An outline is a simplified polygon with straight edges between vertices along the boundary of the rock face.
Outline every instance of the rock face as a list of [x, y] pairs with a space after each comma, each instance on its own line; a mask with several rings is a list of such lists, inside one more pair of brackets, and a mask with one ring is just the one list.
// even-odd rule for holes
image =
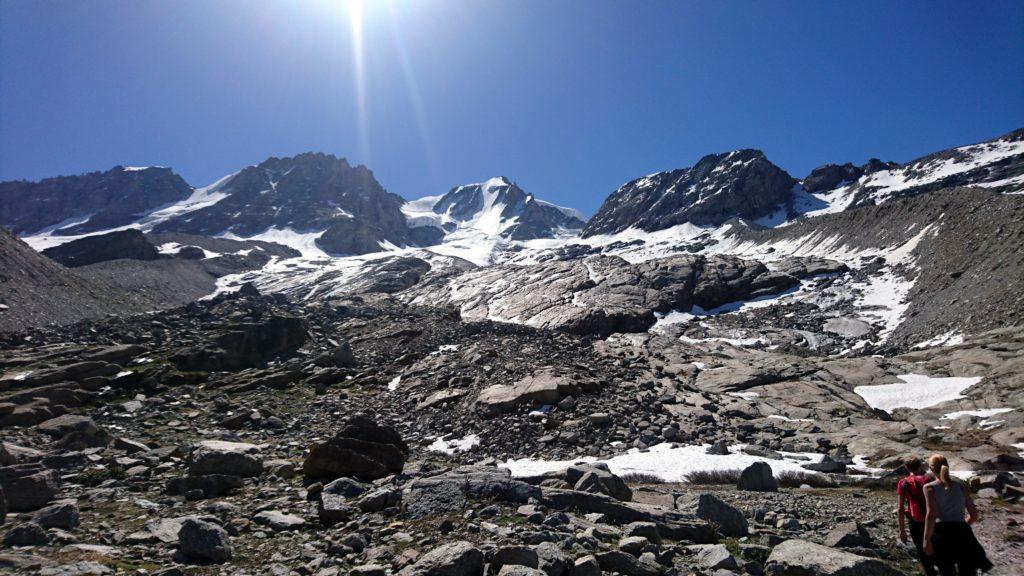
[[126, 168], [118, 166], [104, 172], [93, 172], [81, 175], [50, 178], [37, 182], [13, 181], [0, 183], [0, 222], [7, 224], [16, 235], [26, 234], [73, 219], [81, 221], [58, 229], [55, 234], [79, 234], [112, 228], [132, 223], [141, 215], [167, 204], [186, 199], [192, 192], [192, 188], [169, 168], [153, 167], [144, 169]]
[[772, 576], [845, 576], [849, 575], [866, 576], [897, 576], [902, 573], [881, 560], [857, 555], [807, 541], [792, 539], [781, 543], [772, 550], [765, 567], [765, 574]]
[[792, 201], [792, 190], [797, 181], [784, 171], [770, 162], [761, 151], [748, 149], [705, 156], [692, 167], [654, 174], [629, 182], [609, 196], [583, 230], [583, 237], [619, 232], [633, 226], [648, 231], [658, 230], [689, 222], [698, 225], [719, 225], [732, 218], [755, 219], [774, 212]]
[[833, 164], [827, 164], [814, 169], [802, 182], [804, 188], [807, 192], [816, 193], [827, 191], [838, 187], [843, 183], [855, 182], [864, 172], [863, 168], [857, 167], [850, 163], [841, 165]]
[[78, 267], [110, 260], [122, 259], [145, 260], [155, 260], [160, 257], [157, 249], [147, 239], [143, 233], [135, 228], [86, 237], [43, 250], [44, 255], [68, 267]]
[[306, 324], [301, 318], [284, 316], [272, 316], [259, 323], [238, 323], [216, 336], [209, 345], [177, 354], [170, 360], [184, 370], [233, 370], [254, 366], [295, 349], [306, 340]]
[[366, 481], [373, 480], [401, 472], [410, 449], [393, 427], [378, 424], [367, 416], [358, 415], [351, 418], [334, 437], [325, 442], [313, 445], [303, 464], [303, 473], [310, 478], [328, 478], [351, 477]]
[[[633, 264], [615, 256], [595, 256], [580, 260], [556, 261], [526, 266], [495, 266], [465, 273], [449, 280], [416, 286], [402, 293], [400, 297], [412, 303], [452, 304], [458, 306], [465, 320], [498, 319], [523, 323], [540, 328], [558, 329], [573, 333], [606, 336], [612, 332], [643, 332], [654, 323], [656, 312], [687, 311], [696, 305], [708, 310], [732, 302], [781, 292], [798, 284], [798, 277], [768, 270], [762, 263], [728, 256], [674, 256]], [[803, 277], [817, 268], [792, 266], [791, 270]]]

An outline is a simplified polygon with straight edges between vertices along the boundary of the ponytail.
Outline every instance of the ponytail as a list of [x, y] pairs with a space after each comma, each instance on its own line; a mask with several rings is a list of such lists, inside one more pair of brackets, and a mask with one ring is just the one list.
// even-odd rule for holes
[[929, 467], [936, 476], [943, 488], [949, 488], [951, 481], [949, 467], [947, 459], [943, 456], [939, 454], [935, 454], [928, 458]]

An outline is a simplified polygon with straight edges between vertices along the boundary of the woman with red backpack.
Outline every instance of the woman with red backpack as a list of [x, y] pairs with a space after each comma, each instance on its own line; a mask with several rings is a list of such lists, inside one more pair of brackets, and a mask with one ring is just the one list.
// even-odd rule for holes
[[927, 510], [927, 504], [923, 488], [931, 481], [924, 468], [922, 459], [912, 456], [904, 459], [904, 467], [907, 472], [907, 476], [899, 480], [896, 490], [899, 498], [898, 518], [899, 534], [902, 543], [907, 544], [907, 524], [909, 524], [909, 531], [925, 574], [929, 576], [936, 576], [936, 569], [930, 555], [925, 553], [923, 545], [923, 539]]

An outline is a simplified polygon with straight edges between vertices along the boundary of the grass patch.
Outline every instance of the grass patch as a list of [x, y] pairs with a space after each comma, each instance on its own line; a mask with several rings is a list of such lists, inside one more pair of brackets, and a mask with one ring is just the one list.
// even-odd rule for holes
[[733, 470], [707, 470], [694, 472], [686, 476], [686, 482], [695, 485], [720, 485], [731, 484], [735, 485], [738, 481], [742, 472], [740, 469]]
[[640, 472], [631, 472], [621, 475], [620, 478], [625, 482], [631, 484], [664, 484], [668, 482], [659, 477], [654, 475]]

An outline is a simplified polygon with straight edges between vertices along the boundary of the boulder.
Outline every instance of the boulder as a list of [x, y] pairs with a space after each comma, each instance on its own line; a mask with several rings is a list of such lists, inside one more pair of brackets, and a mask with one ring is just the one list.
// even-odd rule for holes
[[551, 542], [542, 542], [534, 548], [537, 554], [538, 560], [538, 569], [544, 574], [548, 576], [563, 576], [571, 565], [571, 560], [562, 550], [559, 546]]
[[696, 500], [685, 504], [676, 504], [680, 510], [692, 510], [695, 515], [713, 524], [721, 535], [731, 537], [742, 537], [748, 534], [748, 523], [743, 513], [738, 509], [725, 502], [713, 494], [705, 493], [699, 495]]
[[182, 523], [178, 535], [179, 550], [190, 561], [200, 563], [223, 563], [232, 558], [232, 549], [227, 532], [217, 524], [196, 519], [189, 518]]
[[857, 522], [846, 522], [836, 525], [826, 536], [822, 543], [828, 546], [836, 548], [865, 548], [874, 546], [873, 539], [866, 529]]
[[404, 486], [403, 502], [408, 516], [415, 518], [440, 513], [463, 510], [469, 500], [481, 501], [488, 500], [510, 503], [525, 504], [532, 498], [540, 498], [541, 490], [537, 487], [512, 478], [508, 470], [491, 467], [466, 466], [445, 474], [412, 480]]
[[196, 476], [182, 476], [168, 479], [165, 488], [166, 495], [179, 496], [198, 491], [202, 492], [204, 498], [215, 498], [229, 493], [244, 486], [244, 479], [239, 476], [220, 474], [205, 474]]
[[253, 519], [257, 524], [264, 525], [275, 531], [287, 531], [302, 528], [305, 524], [305, 520], [300, 517], [275, 510], [266, 510], [256, 514]]
[[578, 395], [581, 391], [581, 386], [571, 378], [559, 375], [550, 370], [541, 370], [531, 376], [524, 378], [512, 385], [493, 385], [480, 392], [476, 399], [476, 403], [483, 415], [494, 415], [510, 411], [520, 404], [528, 403], [547, 404], [555, 404], [564, 397], [571, 395]]
[[498, 576], [549, 576], [544, 572], [535, 568], [519, 565], [504, 565], [498, 572]]
[[22, 523], [13, 525], [4, 536], [3, 543], [8, 546], [31, 546], [44, 545], [48, 542], [48, 538], [44, 529], [37, 524], [29, 522], [30, 523]]
[[38, 509], [54, 499], [59, 489], [59, 476], [55, 471], [46, 469], [39, 465], [31, 464], [20, 464], [0, 468], [0, 486], [3, 490], [8, 503], [8, 509], [13, 512], [30, 511]]
[[702, 545], [696, 545], [687, 547], [694, 553], [694, 558], [697, 564], [704, 568], [711, 570], [723, 569], [728, 570], [736, 570], [738, 567], [736, 560], [731, 554], [725, 545], [719, 544], [706, 544]]
[[401, 570], [398, 576], [482, 576], [484, 569], [484, 554], [470, 542], [456, 541], [439, 546], [431, 550], [418, 559], [415, 563]]
[[539, 557], [537, 551], [531, 547], [518, 545], [504, 546], [495, 550], [490, 562], [492, 569], [499, 569], [507, 565], [512, 565], [536, 568], [539, 566]]
[[765, 462], [759, 461], [753, 463], [742, 471], [737, 484], [737, 490], [750, 491], [773, 492], [778, 490], [778, 483], [774, 476], [770, 465]]
[[882, 560], [861, 556], [804, 540], [793, 539], [782, 542], [773, 549], [765, 566], [765, 573], [770, 576], [897, 576], [903, 573]]
[[632, 491], [621, 478], [610, 472], [607, 464], [599, 463], [597, 464], [581, 464], [573, 466], [567, 469], [565, 479], [567, 483], [573, 486], [575, 490], [587, 492], [606, 494], [622, 501], [632, 501]]
[[615, 550], [596, 554], [595, 558], [602, 571], [618, 573], [624, 576], [659, 576], [665, 572], [665, 568], [655, 562], [650, 562], [645, 559], [639, 558], [627, 553]]
[[39, 431], [59, 439], [65, 447], [70, 447], [69, 444], [75, 444], [82, 448], [107, 446], [111, 439], [110, 434], [96, 425], [92, 419], [86, 416], [73, 414], [66, 414], [39, 423], [36, 427]]
[[318, 517], [323, 524], [330, 525], [342, 522], [346, 522], [358, 513], [358, 509], [348, 503], [344, 496], [324, 491], [320, 495], [317, 505], [317, 511]]
[[570, 571], [571, 576], [601, 576], [602, 573], [600, 565], [597, 559], [592, 555], [588, 555], [576, 559]]
[[344, 477], [350, 477], [365, 481], [370, 481], [401, 472], [409, 452], [408, 446], [393, 427], [378, 424], [366, 415], [356, 415], [350, 419], [336, 435], [328, 441], [312, 446], [303, 464], [303, 472], [307, 477], [329, 479]]
[[664, 507], [633, 503], [622, 502], [605, 495], [553, 488], [544, 488], [541, 500], [546, 505], [558, 510], [572, 510], [581, 514], [597, 513], [603, 515], [608, 523], [617, 524], [627, 524], [633, 522], [651, 522], [655, 524], [661, 537], [678, 541], [685, 540], [696, 543], [710, 543], [715, 541], [714, 529], [707, 522], [692, 515]]
[[62, 501], [45, 507], [37, 511], [33, 518], [33, 522], [45, 528], [58, 528], [66, 530], [71, 530], [75, 528], [79, 525], [79, 510], [76, 501]]
[[260, 476], [263, 469], [263, 462], [259, 447], [253, 444], [215, 440], [200, 441], [192, 450], [189, 467], [189, 474], [193, 476], [216, 474], [220, 475], [246, 477]]

